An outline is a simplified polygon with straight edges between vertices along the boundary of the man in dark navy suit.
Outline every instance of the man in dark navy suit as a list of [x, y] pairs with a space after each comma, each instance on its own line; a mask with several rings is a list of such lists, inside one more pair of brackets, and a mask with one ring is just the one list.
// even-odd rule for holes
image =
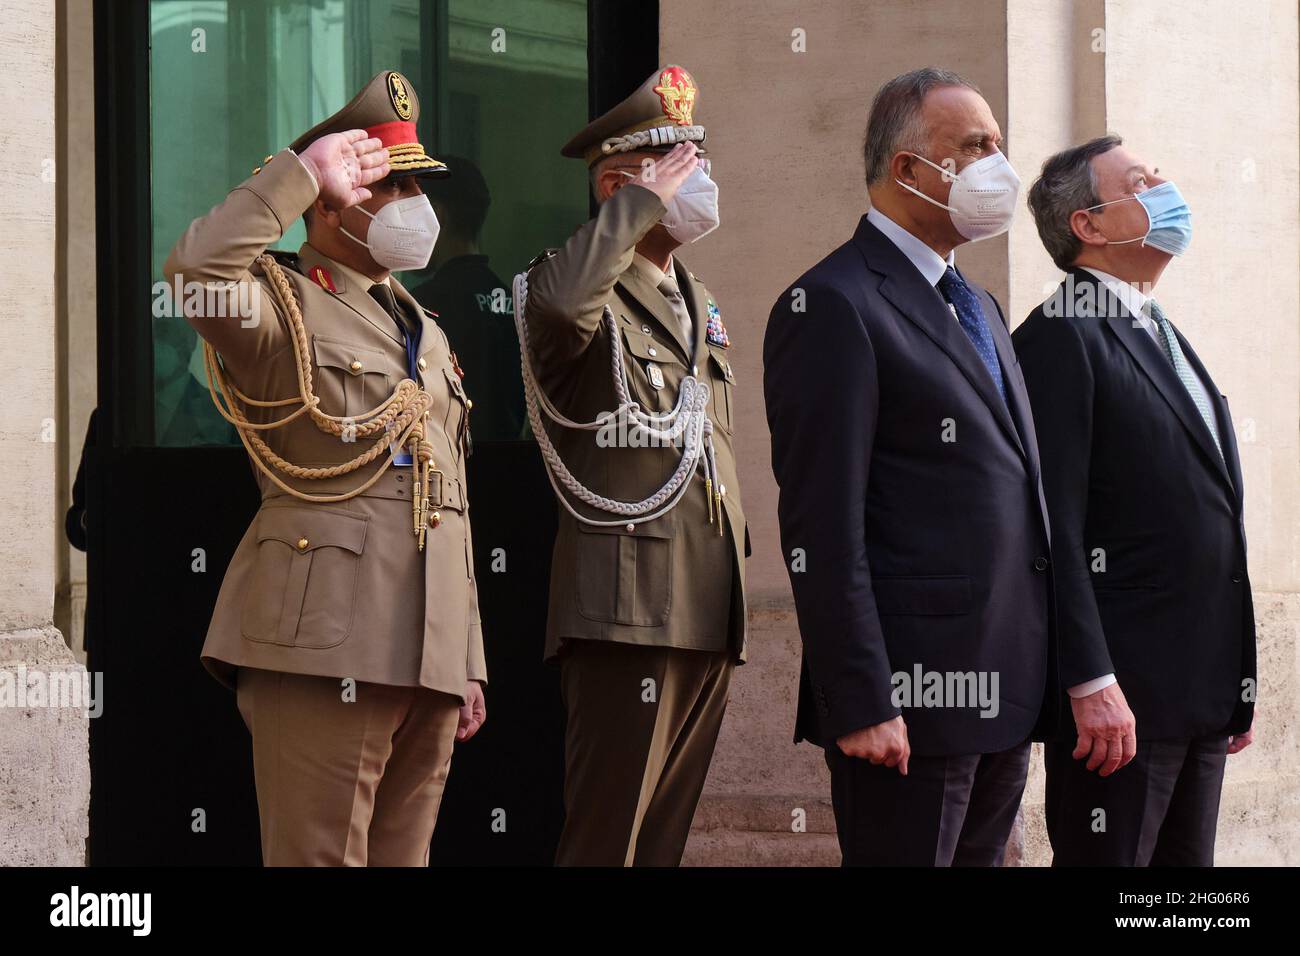
[[[1211, 865], [1225, 758], [1250, 744], [1255, 690], [1255, 634], [1244, 530], [1242, 474], [1227, 401], [1153, 293], [1164, 268], [1190, 243], [1191, 215], [1176, 187], [1109, 135], [1050, 157], [1029, 195], [1041, 241], [1067, 278], [1017, 330], [1014, 340], [1027, 382], [1038, 430], [1052, 527], [1062, 681], [1076, 725], [1045, 748], [1047, 823], [1056, 865]], [[1124, 723], [1122, 740], [1097, 728]]]
[[765, 341], [765, 388], [781, 529], [804, 648], [796, 736], [824, 747], [843, 861], [850, 865], [998, 865], [1023, 792], [1031, 738], [1046, 700], [1055, 701], [1055, 666], [1049, 639], [1051, 592], [1048, 527], [1033, 422], [1003, 313], [993, 298], [954, 266], [955, 247], [1008, 229], [1020, 185], [999, 149], [1001, 130], [979, 91], [957, 74], [927, 68], [896, 77], [873, 100], [865, 141], [866, 178], [872, 206], [851, 239], [794, 282], [772, 309]]

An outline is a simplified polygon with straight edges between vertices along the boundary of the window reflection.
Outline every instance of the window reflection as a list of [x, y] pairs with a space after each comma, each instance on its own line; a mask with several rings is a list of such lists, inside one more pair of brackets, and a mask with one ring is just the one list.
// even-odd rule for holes
[[524, 409], [519, 350], [509, 284], [494, 271], [481, 247], [481, 235], [491, 207], [491, 193], [478, 166], [466, 158], [452, 155], [438, 155], [452, 172], [447, 179], [425, 181], [424, 190], [435, 210], [441, 227], [431, 261], [432, 277], [412, 290], [417, 301], [438, 315], [437, 322], [446, 333], [465, 377], [466, 391], [474, 397], [473, 432], [476, 441], [517, 439], [523, 436]]
[[[522, 389], [509, 292], [511, 277], [544, 247], [559, 245], [587, 216], [587, 187], [583, 171], [557, 155], [559, 146], [587, 118], [586, 0], [150, 0], [152, 279], [158, 281], [167, 252], [191, 221], [218, 203], [263, 160], [348, 101], [366, 80], [382, 69], [398, 69], [413, 80], [421, 97], [420, 142], [455, 157], [465, 171], [446, 180], [446, 196], [431, 195], [443, 228], [430, 268], [397, 278], [439, 316], [466, 374], [465, 385], [473, 400], [475, 441], [519, 438], [523, 429]], [[239, 444], [235, 433], [210, 404], [198, 338], [181, 317], [144, 315], [121, 320], [153, 322], [154, 442], [160, 445]], [[290, 225], [277, 247], [295, 251], [306, 236], [301, 220]], [[473, 182], [469, 196], [458, 202], [455, 190]]]

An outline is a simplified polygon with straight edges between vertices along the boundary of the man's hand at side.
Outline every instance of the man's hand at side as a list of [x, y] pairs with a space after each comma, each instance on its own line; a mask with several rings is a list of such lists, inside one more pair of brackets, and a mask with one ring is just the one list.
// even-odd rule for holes
[[1086, 768], [1091, 771], [1100, 769], [1100, 776], [1107, 777], [1130, 762], [1136, 754], [1135, 718], [1117, 682], [1112, 684], [1084, 697], [1071, 698], [1071, 706], [1078, 735], [1077, 743], [1072, 755], [1076, 760], [1088, 757]]
[[901, 775], [907, 776], [910, 751], [906, 727], [902, 717], [898, 716], [890, 720], [854, 731], [838, 738], [836, 742], [842, 752], [848, 756], [868, 760], [873, 764], [883, 764], [888, 767], [897, 767]]
[[469, 680], [466, 684], [464, 703], [460, 708], [456, 738], [458, 742], [465, 742], [472, 738], [486, 720], [486, 709], [484, 692], [481, 684], [474, 680]]
[[1235, 754], [1243, 750], [1253, 742], [1253, 719], [1251, 726], [1245, 733], [1230, 735], [1227, 751], [1229, 755]]

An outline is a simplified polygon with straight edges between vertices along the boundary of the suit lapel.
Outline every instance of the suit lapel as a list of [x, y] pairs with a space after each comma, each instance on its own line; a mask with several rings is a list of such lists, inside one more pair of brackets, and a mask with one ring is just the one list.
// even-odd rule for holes
[[[1220, 454], [1198, 409], [1163, 350], [1137, 320], [1136, 316], [1108, 290], [1102, 282], [1084, 270], [1074, 270], [1075, 286], [1087, 282], [1095, 285], [1098, 313], [1104, 317], [1109, 327], [1128, 351], [1184, 426], [1211, 466], [1225, 481], [1231, 482], [1225, 460]], [[1199, 375], [1201, 368], [1197, 359], [1194, 368]], [[1177, 337], [1187, 353], [1187, 347], [1181, 337]]]
[[1030, 465], [1030, 472], [1036, 479], [1040, 471], [1040, 466], [1031, 410], [1027, 394], [1018, 377], [1013, 371], [1017, 360], [1009, 331], [1002, 320], [1000, 311], [988, 292], [977, 287], [977, 294], [981, 297], [986, 318], [1002, 371], [1007, 398], [1021, 441], [1021, 447]]
[[[929, 284], [902, 252], [864, 217], [854, 239], [869, 268], [881, 276], [879, 291], [908, 320], [917, 326], [944, 351], [963, 374], [988, 407], [1015, 447], [1024, 455], [1025, 451], [1009, 410], [969, 339], [938, 290]], [[996, 321], [996, 316], [986, 316], [986, 323]], [[1004, 369], [1009, 367], [1002, 357]], [[999, 348], [999, 357], [1005, 353]]]
[[383, 334], [400, 345], [402, 341], [392, 319], [368, 293], [366, 289], [351, 281], [337, 263], [322, 254], [309, 244], [304, 242], [299, 251], [299, 256], [305, 275], [315, 283], [313, 271], [317, 266], [326, 270], [334, 287], [333, 295]]
[[690, 364], [689, 346], [683, 336], [679, 322], [663, 294], [634, 268], [629, 267], [620, 277], [618, 282], [627, 294], [632, 298], [661, 325], [671, 341], [676, 345], [685, 363]]
[[1213, 407], [1219, 428], [1219, 436], [1223, 453], [1221, 463], [1226, 471], [1239, 505], [1243, 499], [1242, 491], [1243, 486], [1239, 455], [1230, 413], [1226, 401], [1190, 344], [1178, 330], [1174, 328], [1175, 335], [1179, 342], [1185, 357], [1206, 388], [1207, 396]]

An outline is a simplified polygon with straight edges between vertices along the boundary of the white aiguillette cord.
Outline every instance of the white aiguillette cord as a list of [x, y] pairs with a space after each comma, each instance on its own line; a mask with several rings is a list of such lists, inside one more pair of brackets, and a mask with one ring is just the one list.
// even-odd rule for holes
[[[690, 374], [682, 379], [674, 409], [659, 415], [643, 412], [628, 391], [620, 333], [612, 311], [606, 304], [603, 315], [610, 341], [612, 377], [618, 408], [584, 424], [568, 419], [554, 406], [539, 385], [534, 372], [524, 313], [527, 295], [527, 273], [519, 273], [513, 281], [514, 319], [520, 344], [522, 373], [529, 423], [538, 442], [552, 487], [561, 503], [579, 521], [594, 526], [637, 525], [665, 515], [681, 501], [697, 468], [703, 468], [710, 523], [717, 523], [720, 536], [723, 532], [721, 494], [712, 439], [713, 424], [706, 415], [711, 387]], [[638, 502], [624, 502], [599, 495], [580, 482], [565, 465], [548, 434], [541, 413], [565, 429], [596, 431], [623, 420], [628, 423], [629, 433], [654, 445], [674, 443], [684, 435], [682, 456], [676, 469], [659, 491]], [[581, 515], [571, 504], [561, 485], [570, 495], [593, 508], [620, 517], [613, 520], [598, 520]]]

